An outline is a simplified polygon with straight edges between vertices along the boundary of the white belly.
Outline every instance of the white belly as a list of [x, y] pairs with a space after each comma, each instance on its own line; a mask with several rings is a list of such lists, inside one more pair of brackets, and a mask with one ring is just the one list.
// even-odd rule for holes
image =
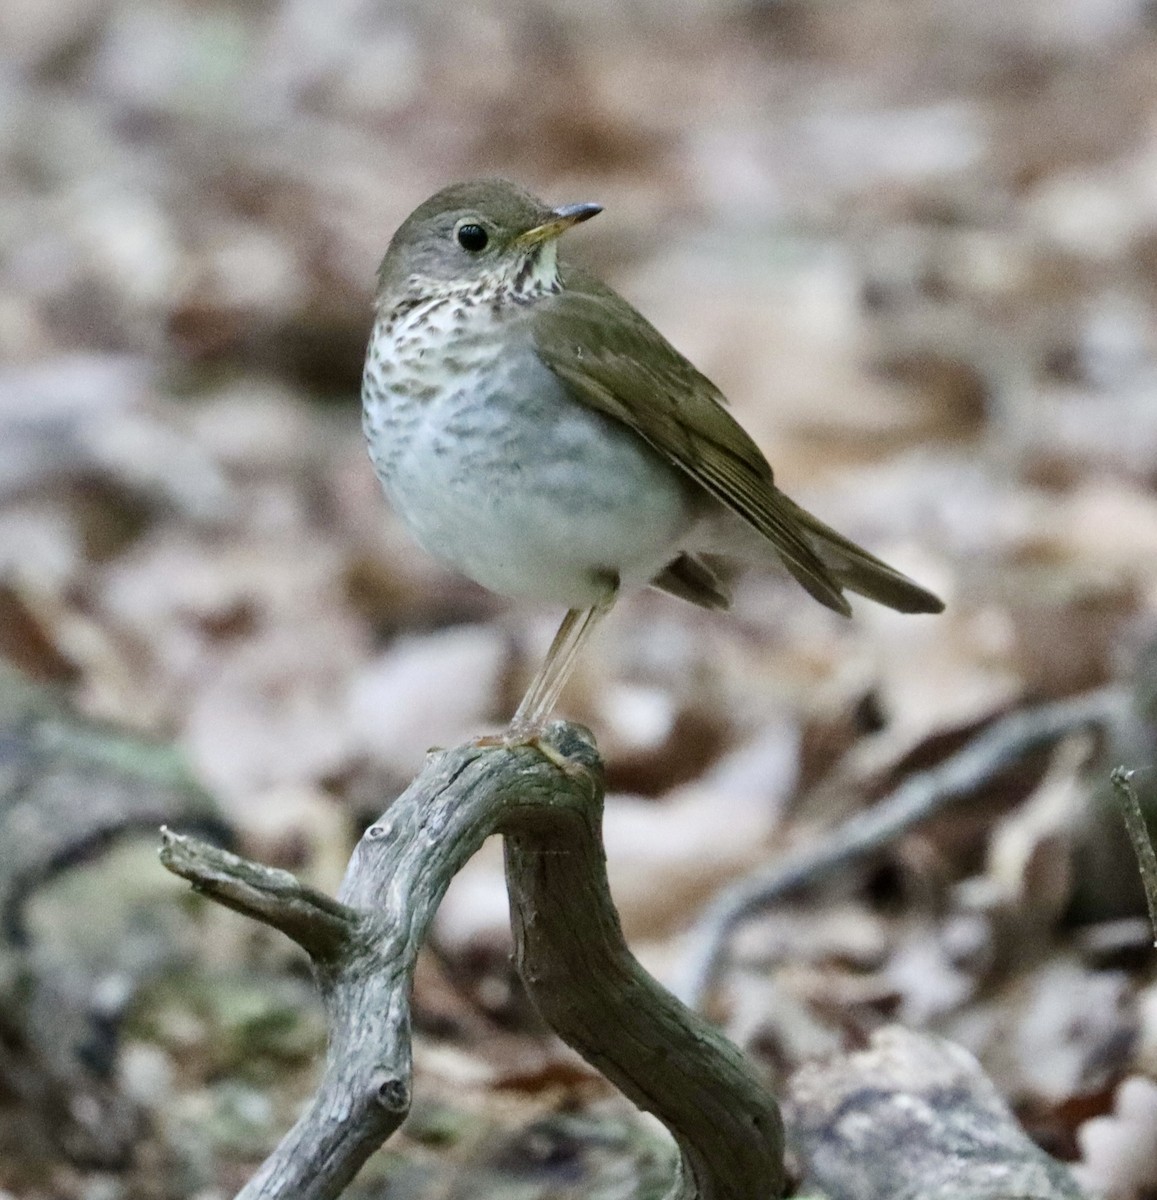
[[644, 586], [675, 556], [697, 518], [696, 489], [629, 429], [576, 402], [536, 357], [519, 356], [514, 364], [468, 347], [460, 348], [469, 368], [453, 387], [435, 362], [403, 371], [381, 345], [368, 359], [363, 387], [366, 432], [376, 472], [396, 509], [422, 547], [489, 589], [502, 594], [585, 608], [604, 598], [614, 579], [622, 591]]

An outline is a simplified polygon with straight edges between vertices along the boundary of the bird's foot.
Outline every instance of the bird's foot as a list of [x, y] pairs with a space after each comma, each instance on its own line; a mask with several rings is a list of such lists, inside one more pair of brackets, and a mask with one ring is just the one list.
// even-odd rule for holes
[[515, 720], [503, 732], [474, 739], [473, 745], [480, 748], [494, 748], [513, 749], [524, 746], [531, 747], [569, 776], [576, 777], [585, 773], [586, 768], [557, 748], [547, 737], [547, 723], [523, 722]]

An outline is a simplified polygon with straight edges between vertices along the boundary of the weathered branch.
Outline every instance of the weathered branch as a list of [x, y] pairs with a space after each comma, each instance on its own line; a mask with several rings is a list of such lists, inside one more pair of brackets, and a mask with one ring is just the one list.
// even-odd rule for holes
[[417, 954], [448, 883], [489, 834], [506, 836], [508, 878], [520, 969], [535, 1002], [558, 1033], [637, 1102], [667, 1125], [679, 1145], [683, 1170], [671, 1196], [766, 1200], [782, 1191], [782, 1137], [778, 1108], [734, 1047], [662, 989], [636, 962], [625, 945], [608, 891], [601, 835], [602, 767], [592, 743], [573, 726], [558, 723], [550, 729], [549, 756], [532, 747], [488, 748], [470, 745], [432, 756], [409, 788], [363, 836], [353, 855], [336, 904], [285, 875], [168, 834], [163, 854], [167, 864], [213, 898], [289, 934], [312, 954], [327, 1014], [329, 1043], [322, 1081], [312, 1103], [241, 1194], [242, 1200], [325, 1200], [338, 1195], [368, 1157], [400, 1124], [409, 1108], [411, 1072], [409, 993]]
[[756, 1080], [740, 1051], [714, 1028], [685, 1007], [641, 968], [626, 946], [609, 892], [601, 832], [601, 793], [565, 791], [551, 801], [548, 821], [537, 806], [511, 811], [504, 820], [507, 878], [519, 971], [541, 1015], [560, 1036], [642, 1108], [657, 1115], [676, 1136], [684, 1169], [674, 1197], [767, 1200], [782, 1191], [780, 1114], [774, 1100]]
[[934, 767], [913, 776], [866, 811], [857, 814], [827, 834], [819, 845], [803, 850], [723, 891], [703, 913], [689, 937], [690, 947], [677, 993], [692, 1008], [701, 1008], [718, 972], [728, 937], [740, 922], [801, 888], [832, 878], [863, 862], [923, 822], [939, 814], [1030, 751], [1054, 741], [1079, 728], [1119, 721], [1127, 708], [1128, 696], [1122, 689], [1107, 688], [1009, 715], [995, 722], [964, 747]]
[[237, 912], [272, 926], [299, 944], [318, 965], [340, 962], [358, 928], [358, 914], [353, 909], [303, 884], [289, 872], [253, 863], [225, 850], [172, 832], [162, 825], [161, 861], [169, 870], [193, 883], [196, 890]]

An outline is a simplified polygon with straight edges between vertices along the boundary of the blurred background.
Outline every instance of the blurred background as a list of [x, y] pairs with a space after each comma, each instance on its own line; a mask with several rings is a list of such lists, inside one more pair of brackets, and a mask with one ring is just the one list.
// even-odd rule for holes
[[[401, 790], [428, 750], [502, 725], [561, 616], [507, 603], [442, 570], [412, 545], [382, 500], [360, 440], [358, 390], [376, 267], [395, 225], [430, 192], [455, 179], [504, 174], [554, 202], [599, 200], [606, 212], [568, 238], [568, 251], [604, 275], [725, 390], [791, 495], [946, 598], [943, 617], [905, 618], [863, 602], [846, 623], [778, 576], [746, 576], [731, 614], [708, 614], [650, 592], [621, 603], [569, 689], [562, 710], [595, 729], [608, 764], [611, 879], [633, 947], [662, 979], [676, 979], [695, 917], [715, 894], [831, 827], [1011, 712], [1108, 686], [1132, 713], [1125, 730], [1066, 739], [978, 786], [963, 811], [907, 836], [859, 870], [744, 924], [709, 1009], [777, 1084], [804, 1060], [853, 1045], [887, 1019], [945, 1032], [975, 1051], [1035, 1137], [1115, 1198], [1157, 1187], [1157, 995], [1144, 910], [1104, 777], [1115, 760], [1135, 764], [1143, 801], [1154, 788], [1157, 590], [1157, 8], [1150, 0], [747, 0], [478, 0], [0, 0], [0, 657], [0, 1195], [18, 1198], [227, 1197], [246, 1179], [309, 1095], [325, 1037], [302, 956], [276, 936], [194, 899], [155, 862], [157, 823], [192, 824], [333, 891], [360, 830]], [[538, 1027], [511, 974], [499, 848], [488, 847], [451, 889], [417, 983], [416, 1113], [349, 1194], [400, 1197], [624, 1195], [668, 1161], [650, 1126]]]

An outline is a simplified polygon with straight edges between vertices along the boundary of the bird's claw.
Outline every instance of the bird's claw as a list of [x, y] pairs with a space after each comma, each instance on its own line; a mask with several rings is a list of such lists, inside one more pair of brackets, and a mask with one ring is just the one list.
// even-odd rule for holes
[[475, 739], [472, 744], [476, 747], [486, 749], [492, 748], [513, 749], [525, 746], [532, 748], [570, 777], [577, 777], [586, 773], [586, 769], [582, 764], [563, 753], [547, 738], [545, 729], [538, 726], [521, 726], [513, 724], [501, 733], [481, 736]]

